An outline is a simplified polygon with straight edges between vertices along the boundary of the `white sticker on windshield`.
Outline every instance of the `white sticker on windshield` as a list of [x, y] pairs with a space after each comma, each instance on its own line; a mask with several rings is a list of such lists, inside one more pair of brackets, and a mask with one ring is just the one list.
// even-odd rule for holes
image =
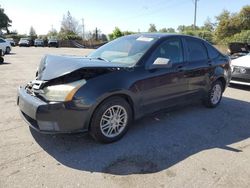
[[150, 38], [141, 36], [142, 37], [140, 37], [135, 40], [147, 42], [151, 42], [153, 39], [154, 38]]

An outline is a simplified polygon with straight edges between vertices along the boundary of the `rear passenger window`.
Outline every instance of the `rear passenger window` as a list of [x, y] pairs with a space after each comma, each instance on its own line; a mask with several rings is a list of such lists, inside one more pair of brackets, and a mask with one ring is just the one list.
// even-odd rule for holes
[[207, 60], [208, 58], [206, 49], [202, 42], [194, 39], [187, 38], [186, 40], [188, 45], [188, 53], [189, 61], [198, 61]]
[[212, 46], [210, 44], [206, 44], [207, 50], [208, 50], [208, 54], [210, 59], [214, 59], [218, 57], [219, 55], [220, 57], [220, 54], [217, 49], [216, 49]]

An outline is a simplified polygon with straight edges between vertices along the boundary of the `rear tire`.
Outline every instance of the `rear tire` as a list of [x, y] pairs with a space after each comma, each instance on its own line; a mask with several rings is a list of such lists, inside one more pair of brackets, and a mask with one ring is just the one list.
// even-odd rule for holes
[[90, 127], [90, 133], [95, 140], [99, 142], [108, 143], [110, 143], [116, 141], [120, 139], [125, 135], [132, 120], [132, 111], [130, 106], [125, 99], [124, 99], [120, 97], [111, 97], [103, 102], [96, 110], [93, 115]]
[[223, 89], [223, 85], [221, 81], [218, 80], [213, 83], [211, 88], [207, 94], [206, 98], [204, 99], [204, 103], [206, 107], [210, 108], [214, 108], [219, 105], [220, 102], [222, 98]]

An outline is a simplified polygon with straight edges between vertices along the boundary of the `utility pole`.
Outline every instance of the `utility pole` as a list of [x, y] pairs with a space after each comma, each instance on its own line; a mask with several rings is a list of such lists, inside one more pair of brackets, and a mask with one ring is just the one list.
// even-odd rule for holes
[[84, 19], [82, 17], [82, 39], [85, 40], [85, 30]]
[[95, 33], [95, 39], [97, 42], [98, 38], [98, 30], [96, 26]]
[[194, 21], [193, 28], [195, 29], [196, 28], [196, 24], [197, 10], [197, 4], [198, 0], [194, 0], [195, 7], [194, 14]]

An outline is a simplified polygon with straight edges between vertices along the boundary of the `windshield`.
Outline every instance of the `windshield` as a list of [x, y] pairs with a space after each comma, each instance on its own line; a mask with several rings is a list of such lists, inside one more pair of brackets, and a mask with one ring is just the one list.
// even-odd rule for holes
[[152, 45], [156, 40], [156, 38], [140, 36], [136, 36], [134, 35], [132, 36], [128, 36], [122, 37], [111, 42], [99, 48], [93, 52], [87, 57], [92, 58], [96, 58], [105, 60], [113, 63], [117, 63], [135, 65], [139, 60]]

